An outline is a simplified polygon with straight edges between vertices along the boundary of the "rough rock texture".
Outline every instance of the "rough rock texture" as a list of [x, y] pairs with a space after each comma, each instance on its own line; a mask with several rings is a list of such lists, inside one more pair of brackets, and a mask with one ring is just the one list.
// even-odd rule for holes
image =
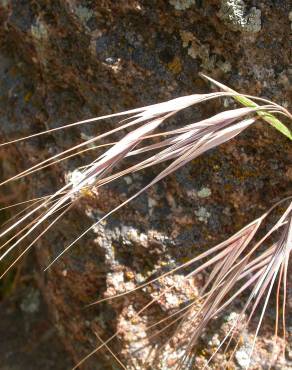
[[[17, 288], [10, 297], [0, 302], [0, 313], [1, 317], [0, 328], [0, 355], [1, 359], [0, 370], [20, 370], [24, 369], [35, 370], [49, 370], [53, 369], [58, 370], [71, 369], [73, 364], [58, 337], [57, 331], [52, 324], [47, 311], [47, 308], [35, 283], [36, 278], [35, 271], [31, 265], [27, 264], [27, 271], [22, 271]], [[30, 259], [30, 262], [35, 262]]]
[[[0, 0], [0, 37], [1, 45], [0, 68], [1, 83], [0, 87], [1, 141], [82, 119], [144, 105], [195, 92], [207, 91], [208, 87], [197, 75], [201, 70], [236, 89], [269, 98], [287, 106], [291, 97], [289, 62], [291, 58], [288, 35], [290, 31], [289, 2], [285, 0], [241, 2], [244, 12], [257, 10], [256, 25], [252, 27], [253, 17], [243, 16], [249, 27], [230, 27], [231, 17], [222, 16], [223, 1], [149, 1], [129, 0], [120, 2], [113, 0], [92, 1]], [[154, 187], [86, 236], [45, 274], [40, 273], [43, 293], [62, 339], [75, 362], [100, 344], [97, 334], [104, 340], [119, 330], [118, 338], [110, 346], [129, 368], [171, 369], [178, 354], [170, 348], [162, 355], [156, 348], [170, 335], [168, 329], [159, 337], [151, 338], [152, 331], [145, 328], [180, 306], [181, 302], [194, 298], [206, 278], [203, 274], [193, 281], [183, 282], [183, 272], [125, 298], [106, 302], [88, 309], [83, 308], [90, 302], [132, 289], [150, 277], [177, 265], [226, 237], [259, 215], [277, 200], [287, 195], [292, 174], [288, 166], [289, 142], [265, 123], [259, 123], [236, 139], [198, 159]], [[123, 180], [102, 190], [97, 196], [90, 195], [76, 206], [37, 246], [39, 266], [44, 267], [77, 235], [106, 212], [149, 181], [158, 169]], [[5, 178], [86, 138], [112, 127], [113, 123], [103, 122], [40, 138], [1, 150], [1, 177]], [[61, 164], [3, 190], [0, 200], [2, 204], [50, 193], [60, 187], [73, 169], [90, 161], [93, 153]], [[254, 356], [253, 368], [267, 368], [272, 360], [276, 369], [289, 368], [289, 358], [284, 362], [280, 355], [269, 358], [274, 311], [271, 307]], [[194, 368], [201, 368], [224, 333], [224, 321], [215, 325], [198, 344]], [[166, 124], [165, 128], [180, 125], [180, 118], [188, 123], [220, 108], [219, 101], [183, 113], [178, 119]], [[84, 369], [115, 369], [120, 368], [108, 351], [102, 351], [84, 364]], [[136, 319], [135, 314], [164, 288], [175, 281], [176, 289]], [[244, 363], [254, 327], [246, 333], [231, 368]], [[227, 357], [221, 353], [215, 358], [211, 368], [220, 369]], [[290, 336], [292, 324], [290, 316]], [[143, 350], [135, 351], [143, 345]]]

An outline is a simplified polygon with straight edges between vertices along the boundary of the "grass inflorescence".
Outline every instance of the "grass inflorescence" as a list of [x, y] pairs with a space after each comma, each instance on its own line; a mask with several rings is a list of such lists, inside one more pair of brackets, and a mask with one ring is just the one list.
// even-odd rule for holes
[[[21, 203], [24, 208], [2, 226], [0, 237], [2, 241], [0, 260], [2, 262], [19, 252], [12, 262], [2, 271], [1, 278], [63, 217], [67, 214], [76, 202], [91, 192], [95, 192], [105, 185], [124, 177], [165, 162], [165, 167], [148, 184], [111, 210], [84, 231], [74, 240], [64, 247], [63, 251], [45, 267], [49, 268], [93, 228], [158, 182], [197, 157], [235, 137], [260, 119], [265, 121], [291, 140], [291, 132], [276, 115], [284, 116], [291, 120], [291, 114], [284, 108], [268, 100], [241, 94], [208, 77], [204, 76], [223, 91], [206, 94], [195, 94], [174, 99], [165, 102], [110, 115], [84, 120], [0, 144], [4, 148], [8, 145], [17, 144], [21, 141], [84, 124], [93, 124], [100, 120], [121, 117], [117, 127], [40, 162], [8, 179], [2, 181], [1, 186], [21, 179], [70, 158], [98, 149], [105, 151], [90, 163], [78, 168], [64, 186], [54, 193]], [[175, 345], [183, 350], [174, 367], [178, 369], [189, 366], [196, 343], [209, 323], [231, 304], [236, 298], [250, 291], [242, 312], [238, 316], [228, 334], [220, 344], [211, 359], [223, 345], [229, 347], [239, 328], [245, 327], [258, 308], [261, 312], [250, 355], [250, 359], [273, 287], [277, 290], [276, 325], [274, 336], [278, 336], [280, 315], [285, 338], [285, 313], [288, 264], [292, 247], [292, 196], [280, 201], [264, 214], [244, 227], [228, 239], [166, 273], [130, 291], [110, 298], [117, 298], [148, 286], [165, 277], [187, 268], [191, 271], [184, 275], [185, 280], [191, 279], [202, 271], [210, 271], [208, 280], [200, 293], [200, 298], [192, 301], [168, 317], [163, 330], [158, 328], [160, 321], [151, 325], [151, 331], [157, 327], [157, 335], [170, 327], [175, 327], [172, 337], [165, 345], [175, 338]], [[167, 131], [163, 131], [163, 123], [180, 111], [199, 103], [228, 96], [244, 105], [244, 107], [222, 111], [208, 118]], [[258, 239], [258, 232], [268, 216], [276, 207], [284, 207], [283, 213], [266, 234]], [[117, 355], [113, 353], [109, 346], [112, 339], [118, 336], [119, 330], [114, 335], [102, 343], [76, 366], [77, 367], [95, 352], [104, 347], [113, 355], [120, 366], [125, 367]], [[171, 285], [138, 312], [137, 317], [173, 289]], [[116, 133], [120, 133], [128, 131], [120, 140], [100, 144], [100, 140], [109, 139]], [[280, 288], [282, 284], [284, 293], [280, 311]], [[131, 165], [120, 166], [131, 157]], [[95, 304], [102, 302], [107, 298], [98, 300]], [[10, 210], [19, 204], [9, 206]]]

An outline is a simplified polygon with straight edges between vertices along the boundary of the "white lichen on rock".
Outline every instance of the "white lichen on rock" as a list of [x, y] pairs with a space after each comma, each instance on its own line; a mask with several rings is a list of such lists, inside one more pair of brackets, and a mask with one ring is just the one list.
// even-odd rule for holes
[[197, 193], [198, 197], [200, 198], [204, 198], [208, 197], [212, 194], [211, 190], [207, 187], [204, 187], [200, 189]]
[[68, 183], [72, 184], [72, 187], [74, 187], [78, 186], [79, 183], [83, 181], [85, 177], [83, 173], [80, 170], [76, 169], [73, 171], [67, 171], [69, 172], [65, 174], [65, 179], [67, 184]]
[[35, 24], [31, 26], [31, 33], [35, 40], [42, 41], [47, 39], [48, 37], [48, 31], [45, 23], [39, 19], [38, 18]]
[[40, 63], [44, 69], [46, 69], [48, 64], [48, 59], [49, 55], [48, 53], [49, 35], [49, 31], [48, 26], [41, 18], [37, 18], [34, 24], [31, 25], [31, 30], [30, 28], [32, 38], [35, 48], [37, 55], [37, 57], [33, 56], [32, 59], [36, 64]]
[[123, 178], [127, 185], [131, 185], [133, 182], [132, 178], [130, 176], [126, 176]]
[[245, 369], [249, 367], [251, 359], [252, 351], [252, 347], [250, 344], [249, 346], [245, 345], [247, 346], [242, 346], [240, 349], [235, 352], [235, 357], [236, 361], [241, 369]]
[[20, 305], [21, 310], [25, 313], [33, 314], [37, 312], [39, 310], [40, 304], [40, 291], [33, 288], [30, 289], [29, 289], [27, 294], [22, 301]]
[[[196, 281], [191, 279], [186, 279], [185, 276], [178, 274], [174, 274], [171, 276], [166, 276], [157, 281], [155, 285], [155, 290], [151, 291], [151, 298], [154, 299], [159, 298], [159, 302], [161, 309], [167, 312], [172, 309], [179, 309], [180, 305], [193, 299], [197, 298], [199, 293], [196, 285]], [[162, 292], [166, 293], [161, 298], [160, 296]]]
[[91, 10], [87, 8], [82, 6], [79, 6], [75, 8], [75, 13], [76, 15], [84, 25], [94, 16], [94, 12]]
[[253, 7], [247, 12], [246, 6], [243, 0], [221, 0], [221, 7], [218, 16], [228, 25], [231, 30], [237, 31], [253, 33], [258, 33], [261, 29], [261, 10]]
[[189, 8], [193, 5], [194, 5], [196, 1], [194, 0], [169, 0], [169, 3], [174, 6], [176, 10], [184, 10]]
[[118, 271], [116, 272], [108, 273], [107, 276], [107, 286], [115, 289], [115, 294], [120, 293], [125, 291], [124, 286], [124, 272], [122, 271]]
[[209, 218], [211, 215], [204, 207], [200, 207], [196, 212], [195, 210], [195, 215], [198, 217], [199, 221], [206, 223], [207, 223]]
[[[67, 171], [69, 172], [65, 174], [65, 177], [66, 183], [70, 183], [71, 184], [73, 189], [77, 188], [81, 191], [80, 184], [85, 180], [86, 176], [83, 172], [78, 169], [73, 170], [75, 171]], [[94, 176], [93, 178], [89, 178], [83, 185], [84, 186], [89, 186], [94, 184], [95, 180]]]

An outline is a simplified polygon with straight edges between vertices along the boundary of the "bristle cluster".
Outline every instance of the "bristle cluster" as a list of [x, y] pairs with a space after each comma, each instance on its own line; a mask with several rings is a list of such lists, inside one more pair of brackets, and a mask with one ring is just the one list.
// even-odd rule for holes
[[[90, 139], [51, 157], [4, 181], [0, 185], [23, 178], [59, 162], [98, 148], [108, 148], [92, 162], [77, 170], [68, 180], [66, 185], [53, 194], [27, 202], [27, 207], [6, 224], [0, 234], [0, 238], [4, 241], [1, 247], [0, 261], [4, 261], [18, 246], [25, 245], [21, 252], [2, 274], [3, 275], [47, 232], [54, 226], [87, 191], [95, 190], [122, 177], [161, 163], [166, 163], [165, 168], [146, 186], [118, 205], [75, 239], [51, 262], [48, 268], [81, 238], [105, 219], [165, 177], [177, 170], [195, 158], [233, 138], [261, 118], [265, 120], [289, 137], [281, 122], [275, 118], [274, 113], [279, 113], [291, 118], [291, 114], [277, 104], [258, 98], [265, 105], [259, 105], [250, 100], [250, 96], [240, 94], [213, 80], [208, 79], [225, 91], [206, 94], [196, 94], [173, 99], [169, 101], [119, 113], [78, 122], [62, 127], [31, 135], [25, 138], [12, 140], [0, 145], [16, 144], [22, 140], [83, 124], [94, 123], [100, 120], [115, 117], [123, 117], [116, 128]], [[283, 215], [268, 233], [259, 242], [255, 242], [255, 236], [268, 213], [255, 220], [230, 238], [163, 276], [184, 268], [193, 266], [195, 262], [201, 262], [200, 266], [184, 277], [190, 279], [207, 268], [212, 268], [209, 278], [201, 294], [199, 308], [195, 300], [169, 318], [167, 326], [178, 324], [175, 334], [177, 346], [183, 349], [176, 367], [181, 369], [188, 363], [195, 344], [207, 325], [238, 296], [252, 287], [251, 293], [230, 334], [234, 335], [235, 329], [242, 325], [242, 317], [249, 312], [249, 320], [263, 300], [263, 307], [256, 337], [273, 287], [278, 278], [278, 287], [282, 284], [286, 287], [288, 262], [292, 246], [292, 207], [290, 203]], [[205, 101], [226, 96], [235, 98], [247, 106], [220, 112], [211, 117], [179, 127], [170, 131], [163, 131], [163, 122], [185, 108]], [[117, 142], [106, 144], [96, 145], [97, 142], [125, 129], [132, 130]], [[257, 256], [257, 251], [277, 229], [281, 231], [281, 236], [277, 242], [273, 243]], [[134, 162], [131, 166], [119, 171], [120, 165], [130, 156]], [[108, 344], [118, 333], [98, 347], [106, 347], [110, 351]], [[157, 297], [138, 313], [139, 315], [156, 301]], [[173, 287], [169, 287], [162, 292], [161, 296], [165, 295]], [[285, 294], [282, 312], [285, 317]], [[157, 278], [147, 283], [152, 284]], [[90, 355], [99, 350], [95, 349]], [[88, 149], [89, 144], [94, 146]]]

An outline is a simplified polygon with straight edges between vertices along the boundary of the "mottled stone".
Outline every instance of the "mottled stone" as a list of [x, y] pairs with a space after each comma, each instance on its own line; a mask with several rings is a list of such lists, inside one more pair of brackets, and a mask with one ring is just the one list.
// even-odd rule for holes
[[27, 293], [20, 304], [20, 307], [23, 312], [27, 313], [32, 314], [36, 313], [39, 309], [40, 305], [40, 294], [39, 290], [31, 288], [32, 289], [27, 290]]
[[245, 32], [256, 33], [261, 30], [261, 11], [255, 7], [251, 7], [247, 12], [246, 6], [243, 0], [221, 0], [221, 7], [218, 15], [232, 30]]
[[176, 10], [184, 10], [190, 8], [192, 5], [196, 4], [196, 0], [169, 0], [169, 3], [174, 6]]

